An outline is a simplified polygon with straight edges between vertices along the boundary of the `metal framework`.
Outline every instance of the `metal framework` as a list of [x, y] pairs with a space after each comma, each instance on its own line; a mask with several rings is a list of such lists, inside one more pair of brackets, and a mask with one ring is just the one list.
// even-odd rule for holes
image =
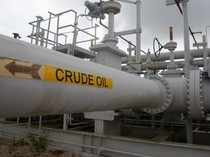
[[[85, 43], [87, 42], [91, 42], [91, 45], [95, 44], [98, 39], [97, 34], [97, 29], [99, 25], [91, 23], [92, 26], [84, 28], [79, 28], [79, 18], [86, 16], [81, 14], [79, 16], [78, 13], [74, 10], [70, 9], [56, 14], [51, 12], [47, 12], [49, 13], [49, 18], [45, 19], [39, 16], [37, 16], [37, 20], [29, 23], [32, 27], [32, 33], [27, 37], [31, 38], [31, 44], [33, 44], [35, 40], [35, 44], [46, 48], [50, 45], [55, 49], [57, 47], [66, 45], [70, 36], [69, 35], [69, 34], [73, 33], [73, 40], [72, 38], [71, 48], [69, 48], [67, 53], [70, 54], [74, 55], [74, 50], [77, 44]], [[73, 15], [74, 20], [73, 24], [69, 24], [61, 25], [60, 19], [67, 14]], [[89, 37], [92, 39], [81, 40], [83, 41], [78, 41], [77, 37], [79, 32], [86, 34]], [[52, 20], [55, 19], [56, 21], [56, 26], [52, 26]], [[72, 31], [63, 31], [65, 28], [65, 30], [71, 28], [75, 29]], [[94, 34], [90, 33], [89, 34], [89, 30], [94, 30]], [[41, 25], [45, 22], [47, 22], [47, 26]], [[51, 30], [55, 27], [55, 31]], [[61, 38], [64, 38], [64, 41], [61, 40]]]

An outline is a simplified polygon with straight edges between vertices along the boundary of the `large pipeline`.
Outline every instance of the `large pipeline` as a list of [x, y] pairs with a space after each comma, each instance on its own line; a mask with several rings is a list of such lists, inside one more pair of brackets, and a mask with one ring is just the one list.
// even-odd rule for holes
[[[0, 69], [0, 116], [34, 115], [63, 113], [84, 112], [104, 110], [111, 110], [135, 107], [143, 108], [149, 105], [151, 107], [160, 107], [163, 103], [165, 98], [164, 91], [165, 89], [163, 85], [157, 81], [146, 79], [111, 68], [90, 62], [51, 50], [42, 48], [17, 40], [12, 39], [1, 35], [0, 38]], [[89, 75], [89, 83], [76, 82], [73, 77], [69, 76], [75, 74], [78, 80], [82, 74], [85, 76]], [[96, 79], [98, 75], [98, 85]], [[37, 72], [35, 69], [41, 69]], [[29, 68], [31, 68], [31, 73]]]
[[[179, 113], [186, 111], [186, 105], [188, 84], [185, 78], [178, 76], [164, 78], [156, 77], [148, 79], [121, 71], [108, 67], [87, 61], [65, 54], [33, 45], [17, 40], [0, 35], [0, 117], [6, 117], [30, 115], [58, 114], [67, 113], [76, 113], [96, 111], [117, 110], [131, 108], [139, 109], [152, 114], [158, 113], [166, 111]], [[210, 111], [208, 92], [210, 90], [208, 80], [205, 85], [204, 94], [204, 105], [206, 111]], [[194, 90], [194, 83], [190, 81], [192, 85]], [[199, 94], [196, 98], [200, 98]]]

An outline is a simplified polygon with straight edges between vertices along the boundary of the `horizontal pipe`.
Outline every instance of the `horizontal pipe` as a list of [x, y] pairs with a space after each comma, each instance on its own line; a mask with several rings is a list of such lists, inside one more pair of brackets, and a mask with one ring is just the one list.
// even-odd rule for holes
[[115, 33], [115, 36], [122, 36], [120, 35], [124, 36], [122, 35], [128, 35], [132, 34], [141, 33], [141, 30], [138, 31], [137, 29], [133, 29], [131, 30], [130, 30], [118, 32]]
[[[164, 112], [164, 111], [177, 113], [186, 112], [187, 91], [188, 87], [196, 91], [191, 91], [191, 94], [196, 93], [197, 99], [203, 101], [205, 111], [210, 112], [210, 97], [209, 99], [210, 85], [209, 80], [199, 80], [200, 76], [191, 79], [188, 85], [185, 77], [176, 76], [163, 78], [156, 77], [152, 79], [142, 78], [139, 76], [121, 71], [101, 65], [58, 52], [33, 45], [17, 40], [0, 35], [0, 117], [29, 116], [51, 114], [78, 113], [96, 111], [104, 111], [126, 109], [132, 108], [138, 110], [144, 111], [152, 114]], [[196, 88], [198, 83], [202, 83], [203, 89]], [[193, 80], [202, 82], [192, 82]], [[197, 106], [201, 104], [193, 104]]]
[[[170, 62], [159, 62], [158, 61], [151, 63], [151, 65], [149, 67], [150, 70], [163, 70], [167, 69], [168, 64], [170, 64]], [[137, 69], [137, 66], [134, 66], [138, 64], [132, 64], [129, 66], [130, 65], [126, 65], [122, 66], [122, 70], [125, 71], [127, 71]], [[200, 60], [196, 60], [194, 61], [194, 65], [198, 67], [202, 67], [204, 66], [204, 62], [201, 58]], [[176, 61], [175, 63], [177, 66], [177, 68], [183, 68], [184, 66], [184, 61]], [[146, 64], [142, 64], [141, 68], [143, 71], [147, 70], [147, 66]], [[131, 66], [133, 67], [130, 67]]]
[[126, 0], [116, 0], [118, 1], [126, 3], [135, 4], [136, 4], [136, 1]]
[[[162, 54], [158, 57], [156, 57], [153, 53], [151, 56], [152, 61], [163, 61], [170, 60], [170, 52], [166, 52], [164, 53], [160, 53]], [[204, 51], [201, 49], [197, 50], [191, 50], [191, 56], [194, 58], [202, 58], [203, 56]], [[175, 53], [174, 51], [175, 59], [184, 59], [184, 51], [176, 51]], [[122, 63], [124, 64], [128, 63], [128, 59], [129, 58], [125, 57], [123, 58], [122, 59]], [[141, 55], [142, 61], [146, 61], [147, 57], [146, 55], [142, 55], [142, 57]], [[131, 62], [135, 62], [135, 56], [133, 56], [130, 58]], [[210, 49], [207, 49], [208, 55], [210, 58]]]
[[[90, 62], [71, 56], [47, 49], [38, 47], [27, 43], [0, 35], [0, 101], [0, 116], [4, 117], [30, 115], [55, 114], [66, 113], [72, 113], [121, 109], [130, 108], [161, 107], [166, 96], [164, 87], [160, 82], [148, 79], [142, 78], [138, 76], [120, 71], [101, 65]], [[80, 81], [76, 83], [78, 79], [83, 80], [83, 76], [85, 76], [86, 82]], [[86, 83], [88, 78], [89, 83]]]

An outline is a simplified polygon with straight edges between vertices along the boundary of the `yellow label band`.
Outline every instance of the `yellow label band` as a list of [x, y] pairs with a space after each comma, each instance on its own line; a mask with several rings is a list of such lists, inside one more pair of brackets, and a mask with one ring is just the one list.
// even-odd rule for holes
[[96, 75], [80, 72], [69, 70], [53, 67], [54, 66], [45, 65], [43, 69], [42, 70], [42, 75], [43, 75], [42, 79], [48, 81], [55, 82], [59, 82], [67, 84], [77, 85], [86, 86], [91, 86], [99, 88], [106, 88], [111, 89], [112, 87], [112, 80], [102, 76]]
[[41, 65], [33, 64], [29, 62], [22, 61], [6, 58], [0, 58], [0, 75], [2, 76], [13, 77], [21, 79], [35, 79], [40, 80], [57, 83], [61, 83], [71, 85], [89, 86], [90, 87], [101, 88], [112, 89], [113, 83], [112, 79], [99, 75], [94, 75], [89, 73], [81, 72], [59, 68], [49, 65]]

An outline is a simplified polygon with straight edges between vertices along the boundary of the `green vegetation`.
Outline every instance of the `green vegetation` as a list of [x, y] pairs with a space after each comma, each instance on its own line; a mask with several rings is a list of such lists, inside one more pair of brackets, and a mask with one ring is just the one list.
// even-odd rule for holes
[[45, 152], [47, 150], [48, 142], [47, 138], [44, 136], [37, 136], [32, 134], [31, 133], [28, 137], [19, 139], [16, 141], [14, 143], [15, 146], [24, 146], [29, 145], [31, 147], [32, 151], [39, 153]]

